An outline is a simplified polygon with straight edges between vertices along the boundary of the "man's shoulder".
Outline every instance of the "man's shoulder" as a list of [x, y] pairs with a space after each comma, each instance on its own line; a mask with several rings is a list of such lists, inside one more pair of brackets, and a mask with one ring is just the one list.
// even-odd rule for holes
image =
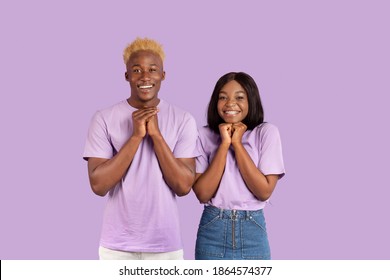
[[110, 111], [123, 110], [125, 107], [125, 102], [127, 102], [126, 100], [122, 100], [118, 102], [102, 108], [102, 109], [97, 110], [103, 113], [112, 112]]
[[[129, 110], [130, 107], [131, 106], [126, 106], [127, 101], [125, 100], [123, 100], [121, 101], [106, 107], [101, 108], [96, 111], [96, 114], [101, 116], [104, 118], [111, 116], [114, 114], [120, 114], [127, 111], [125, 110]], [[125, 108], [128, 107], [129, 107], [129, 108]]]
[[173, 104], [161, 99], [160, 104], [161, 107], [166, 109], [166, 112], [172, 113], [178, 116], [181, 116], [189, 118], [194, 118], [191, 113], [177, 105]]

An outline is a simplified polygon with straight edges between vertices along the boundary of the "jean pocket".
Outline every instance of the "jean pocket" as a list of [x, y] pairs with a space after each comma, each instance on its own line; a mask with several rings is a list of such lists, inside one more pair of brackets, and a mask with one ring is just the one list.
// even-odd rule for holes
[[242, 248], [242, 255], [243, 259], [270, 259], [270, 249], [269, 244], [264, 217], [262, 214], [258, 216], [251, 216], [250, 219], [241, 221]]
[[207, 256], [210, 256], [218, 258], [222, 258], [225, 253], [226, 234], [227, 228], [227, 220], [220, 218], [219, 214], [212, 213], [208, 213], [208, 211], [204, 211], [199, 225], [196, 242], [196, 259], [207, 259]]

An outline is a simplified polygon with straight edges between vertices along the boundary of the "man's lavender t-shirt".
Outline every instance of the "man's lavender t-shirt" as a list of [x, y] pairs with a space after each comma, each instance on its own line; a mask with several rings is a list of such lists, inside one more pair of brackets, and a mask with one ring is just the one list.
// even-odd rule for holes
[[[277, 127], [268, 123], [263, 123], [251, 130], [246, 131], [242, 138], [242, 143], [253, 161], [257, 167], [264, 175], [268, 175], [272, 174], [279, 175], [279, 178], [283, 177], [285, 173], [280, 136]], [[229, 149], [226, 161], [225, 168], [220, 184], [215, 196], [207, 203], [216, 207], [225, 209], [248, 210], [254, 210], [263, 209], [266, 203], [259, 200], [253, 195], [247, 187], [240, 173], [234, 154], [234, 150], [232, 146]], [[217, 134], [207, 127], [201, 127], [199, 131], [197, 146], [198, 151], [201, 155], [196, 159], [196, 173], [204, 173], [214, 157], [221, 142], [221, 136]]]
[[[175, 195], [164, 180], [153, 146], [151, 138], [147, 135], [141, 143], [127, 172], [120, 182], [109, 192], [103, 222], [100, 245], [107, 248], [117, 250], [139, 252], [167, 252], [182, 249], [182, 244], [179, 223], [179, 218]], [[85, 159], [92, 157], [110, 159], [117, 153], [131, 136], [133, 131], [132, 114], [136, 109], [132, 107], [125, 100], [111, 107], [97, 112], [94, 116], [90, 126], [83, 156]], [[196, 149], [197, 129], [195, 120], [190, 114], [160, 99], [158, 118], [158, 125], [165, 140], [176, 158], [193, 158], [197, 156]]]

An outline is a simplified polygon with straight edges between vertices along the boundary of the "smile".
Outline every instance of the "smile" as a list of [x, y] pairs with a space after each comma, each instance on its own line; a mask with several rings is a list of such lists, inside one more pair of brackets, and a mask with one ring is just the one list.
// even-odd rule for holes
[[227, 115], [232, 115], [232, 116], [236, 115], [240, 113], [240, 111], [236, 111], [231, 110], [227, 111], [222, 112]]
[[149, 89], [153, 87], [155, 85], [151, 84], [153, 85], [138, 85], [138, 88], [143, 89]]

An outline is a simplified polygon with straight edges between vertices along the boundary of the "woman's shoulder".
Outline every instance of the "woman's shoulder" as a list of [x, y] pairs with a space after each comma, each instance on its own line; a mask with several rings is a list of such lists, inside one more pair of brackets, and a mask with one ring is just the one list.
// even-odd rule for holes
[[254, 128], [255, 131], [265, 133], [269, 131], [278, 131], [278, 127], [276, 125], [266, 122], [264, 122], [260, 124]]
[[277, 126], [273, 124], [266, 122], [264, 122], [260, 124], [253, 129], [253, 132], [257, 137], [262, 138], [269, 136], [279, 136], [279, 130]]
[[199, 138], [203, 141], [217, 141], [219, 138], [219, 134], [215, 133], [212, 129], [210, 129], [208, 125], [204, 125], [206, 126], [199, 127], [198, 130]]

